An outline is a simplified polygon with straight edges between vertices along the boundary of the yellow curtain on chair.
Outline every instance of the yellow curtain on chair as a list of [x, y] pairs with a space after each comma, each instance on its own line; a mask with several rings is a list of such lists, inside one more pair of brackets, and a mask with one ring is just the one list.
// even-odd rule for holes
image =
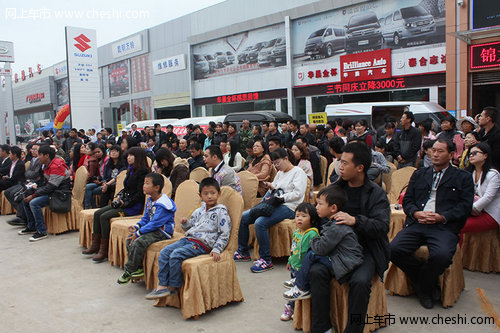
[[398, 203], [400, 194], [403, 188], [408, 185], [410, 179], [413, 173], [416, 169], [410, 166], [394, 171], [391, 176], [391, 181], [390, 190], [388, 193], [388, 197], [390, 204], [394, 204]]
[[500, 271], [500, 232], [498, 228], [492, 230], [480, 232], [466, 233], [464, 235], [462, 246], [462, 257], [463, 267], [472, 271], [479, 271], [487, 273], [492, 272], [496, 273]]
[[189, 175], [189, 179], [196, 181], [198, 183], [199, 183], [205, 178], [210, 177], [210, 172], [206, 169], [202, 167], [197, 167], [191, 171]]
[[242, 193], [244, 204], [244, 211], [245, 211], [253, 207], [256, 200], [259, 181], [256, 175], [248, 171], [238, 171], [238, 176], [241, 182]]

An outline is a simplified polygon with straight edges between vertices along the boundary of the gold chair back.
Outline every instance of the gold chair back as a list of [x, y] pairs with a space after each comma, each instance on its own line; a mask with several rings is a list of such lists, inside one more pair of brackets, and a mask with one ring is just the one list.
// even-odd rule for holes
[[326, 179], [326, 186], [330, 185], [331, 184], [330, 177], [333, 172], [335, 168], [335, 161], [333, 161], [328, 167], [328, 169]]
[[326, 177], [328, 165], [328, 161], [326, 157], [325, 156], [321, 156], [320, 167], [322, 179], [322, 184], [326, 186], [327, 180], [326, 182]]
[[397, 168], [393, 163], [389, 162], [387, 162], [391, 169], [389, 173], [385, 174], [382, 175], [383, 179], [383, 184], [385, 184], [385, 190], [388, 195], [390, 192], [391, 185], [391, 181], [392, 173], [397, 170]]
[[248, 210], [254, 206], [254, 202], [257, 195], [258, 185], [259, 185], [259, 181], [256, 175], [248, 171], [242, 171], [238, 172], [241, 183], [242, 193], [244, 204], [244, 210]]
[[198, 167], [196, 168], [190, 172], [189, 179], [196, 181], [198, 183], [199, 183], [205, 178], [210, 177], [210, 172], [206, 169], [202, 167]]
[[199, 195], [199, 186], [197, 182], [191, 179], [183, 182], [177, 187], [175, 198], [175, 202], [177, 210], [174, 217], [175, 221], [175, 232], [179, 232], [183, 234], [184, 232], [181, 227], [181, 221], [184, 217], [189, 219], [194, 210], [201, 206], [201, 199]]
[[221, 195], [219, 198], [218, 203], [226, 206], [231, 219], [231, 225], [232, 223], [230, 238], [227, 246], [224, 252], [227, 252], [232, 255], [237, 249], [238, 235], [239, 226], [241, 217], [243, 211], [244, 203], [241, 195], [237, 195], [236, 191], [230, 187], [226, 186], [222, 186], [221, 191]]
[[87, 170], [84, 166], [80, 166], [76, 171], [72, 193], [72, 197], [78, 202], [83, 202], [84, 195], [86, 187], [88, 175], [88, 171]]
[[162, 191], [162, 193], [167, 195], [170, 198], [172, 194], [172, 185], [169, 179], [162, 174], [162, 176], [164, 180], [164, 185]]
[[410, 166], [395, 171], [392, 173], [391, 178], [390, 190], [388, 196], [389, 201], [392, 205], [398, 203], [400, 193], [403, 188], [408, 185], [410, 179], [413, 173], [416, 169]]
[[116, 181], [115, 194], [121, 191], [124, 187], [124, 179], [125, 181], [127, 171], [125, 170], [123, 170], [123, 171], [119, 173], [116, 179]]

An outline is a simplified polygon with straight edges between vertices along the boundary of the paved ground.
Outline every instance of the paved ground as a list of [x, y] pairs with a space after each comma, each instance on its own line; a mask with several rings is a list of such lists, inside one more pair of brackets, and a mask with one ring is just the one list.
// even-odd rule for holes
[[[185, 332], [293, 332], [292, 323], [279, 321], [284, 302], [281, 296], [283, 289], [280, 283], [288, 278], [284, 261], [278, 261], [274, 270], [261, 274], [254, 274], [249, 271], [250, 263], [237, 263], [239, 279], [246, 302], [233, 304], [212, 311], [200, 317], [199, 321], [183, 319], [179, 310], [174, 308], [155, 308], [143, 297], [146, 293], [143, 283], [120, 286], [115, 282], [122, 270], [105, 263], [94, 264], [80, 253], [81, 249], [78, 244], [78, 232], [49, 237], [37, 243], [28, 243], [29, 236], [17, 236], [17, 229], [6, 224], [7, 216], [0, 216], [0, 267], [4, 277], [0, 284], [0, 320], [2, 332], [22, 331], [39, 332], [110, 332], [114, 331]], [[432, 310], [426, 310], [420, 307], [415, 297], [388, 296], [389, 311], [399, 322], [399, 317], [404, 315], [423, 316], [461, 316], [469, 319], [473, 316], [485, 316], [480, 307], [475, 288], [482, 287], [496, 309], [500, 313], [499, 275], [465, 271], [466, 287], [455, 307], [446, 310], [438, 307]], [[494, 332], [494, 325], [407, 325], [395, 324], [378, 331], [386, 333], [403, 332]]]

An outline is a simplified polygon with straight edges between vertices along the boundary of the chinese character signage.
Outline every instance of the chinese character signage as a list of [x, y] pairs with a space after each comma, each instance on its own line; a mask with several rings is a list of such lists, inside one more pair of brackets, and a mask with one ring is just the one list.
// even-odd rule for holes
[[280, 24], [272, 26], [242, 33], [201, 44], [192, 47], [192, 57], [194, 72], [194, 79], [197, 80], [238, 73], [280, 67], [286, 65], [286, 51], [285, 28], [284, 24]]
[[183, 54], [178, 55], [153, 61], [153, 74], [158, 75], [186, 69], [185, 55]]
[[131, 37], [122, 40], [112, 44], [112, 53], [114, 58], [117, 58], [140, 51], [142, 51], [142, 35], [138, 34]]
[[373, 79], [387, 78], [391, 77], [391, 51], [389, 48], [380, 50], [349, 55], [344, 55], [340, 56], [341, 72], [341, 81], [346, 82]]
[[228, 95], [218, 96], [217, 99], [217, 103], [220, 104], [239, 102], [245, 102], [250, 101], [259, 100], [259, 94], [258, 92], [254, 92], [252, 93], [247, 93]]
[[129, 94], [129, 75], [128, 70], [127, 59], [119, 62], [108, 65], [109, 86], [110, 92], [110, 97], [125, 95]]
[[45, 93], [41, 92], [42, 93], [29, 94], [31, 95], [26, 96], [26, 102], [31, 104], [34, 103], [41, 102], [45, 97]]
[[[376, 72], [387, 77], [446, 71], [445, 61], [441, 62], [441, 56], [445, 56], [445, 0], [422, 1], [418, 0], [379, 0], [342, 8], [292, 21], [292, 54], [294, 65], [294, 86], [371, 79], [367, 76], [356, 79], [356, 75], [373, 75], [373, 70], [357, 71], [354, 64], [359, 56], [364, 53], [385, 50], [390, 54], [384, 73]], [[342, 69], [342, 63], [353, 64], [347, 72]]]
[[63, 77], [67, 76], [68, 71], [67, 70], [67, 65], [66, 61], [65, 61], [58, 63], [53, 66], [54, 74], [54, 79], [57, 80]]
[[99, 86], [98, 59], [96, 36], [96, 31], [92, 29], [88, 29], [72, 27], [66, 27], [66, 44], [67, 66], [69, 85], [69, 92], [71, 123], [73, 127], [86, 129], [91, 128], [101, 128], [101, 120]]
[[480, 69], [496, 67], [500, 67], [500, 42], [496, 42], [494, 43], [489, 43], [485, 44], [473, 45], [470, 48], [470, 69]]
[[308, 115], [309, 124], [326, 124], [327, 122], [327, 113], [325, 112], [316, 112], [318, 113], [313, 113]]

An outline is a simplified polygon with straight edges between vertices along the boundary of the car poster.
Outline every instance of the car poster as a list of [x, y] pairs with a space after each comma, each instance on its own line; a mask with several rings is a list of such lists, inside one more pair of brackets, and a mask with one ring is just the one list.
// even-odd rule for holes
[[129, 73], [127, 63], [127, 59], [119, 62], [111, 64], [108, 67], [109, 82], [110, 92], [110, 97], [125, 95], [129, 93]]
[[445, 36], [445, 0], [380, 0], [342, 8], [292, 21], [292, 55], [294, 67], [295, 86], [342, 81], [340, 64], [342, 56], [370, 52], [385, 49], [390, 49], [393, 76], [426, 73], [444, 71], [446, 67]]
[[284, 24], [279, 24], [270, 27], [249, 31], [193, 46], [192, 49], [192, 57], [195, 80], [206, 79], [219, 76], [251, 71], [274, 68], [286, 65], [286, 52], [285, 29]]

